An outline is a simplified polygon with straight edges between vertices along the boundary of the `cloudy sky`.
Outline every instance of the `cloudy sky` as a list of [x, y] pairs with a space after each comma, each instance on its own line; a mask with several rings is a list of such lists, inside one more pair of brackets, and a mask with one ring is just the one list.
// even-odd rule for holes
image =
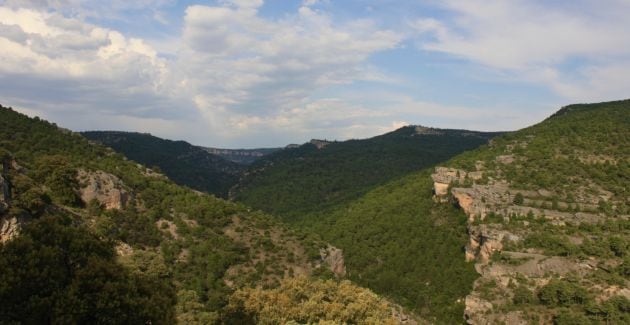
[[206, 146], [233, 147], [279, 146], [315, 138], [342, 139], [374, 136], [408, 124], [483, 130], [513, 130], [535, 123], [565, 104], [630, 98], [630, 0], [508, 0], [227, 0], [205, 1], [145, 0], [80, 1], [76, 0], [0, 0], [0, 103], [78, 131], [97, 129], [138, 131]]

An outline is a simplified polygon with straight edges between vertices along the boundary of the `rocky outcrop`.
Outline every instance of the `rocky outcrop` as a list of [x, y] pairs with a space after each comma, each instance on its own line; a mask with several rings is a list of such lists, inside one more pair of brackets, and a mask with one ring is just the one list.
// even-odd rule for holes
[[462, 170], [453, 168], [441, 167], [436, 167], [435, 172], [431, 176], [434, 182], [434, 195], [439, 198], [440, 197], [444, 197], [448, 195], [448, 189], [451, 183], [458, 182], [464, 182], [466, 177], [466, 172]]
[[507, 231], [501, 229], [495, 228], [490, 225], [483, 224], [481, 225], [468, 225], [469, 240], [465, 250], [465, 256], [467, 261], [477, 261], [482, 264], [487, 263], [492, 255], [493, 254], [502, 250], [504, 241], [511, 241], [515, 242], [520, 240], [520, 237]]
[[107, 209], [124, 209], [130, 197], [129, 193], [125, 188], [123, 182], [116, 176], [102, 171], [90, 172], [83, 170], [79, 170], [78, 175], [79, 180], [82, 185], [80, 192], [81, 199], [86, 203], [96, 200]]
[[484, 317], [488, 312], [492, 310], [492, 305], [491, 303], [476, 296], [468, 295], [465, 299], [465, 307], [464, 316], [467, 324], [490, 324], [489, 320]]
[[[444, 198], [449, 194], [448, 191], [449, 186], [453, 184], [461, 184], [468, 180], [472, 181], [481, 179], [483, 176], [483, 171], [479, 170], [472, 172], [467, 172], [464, 170], [454, 168], [440, 167], [436, 167], [434, 172], [431, 176], [434, 182], [434, 195], [438, 198]], [[479, 166], [480, 169], [484, 166]]]
[[16, 217], [0, 217], [0, 243], [3, 243], [13, 238], [18, 235], [22, 222]]
[[332, 246], [329, 246], [325, 249], [321, 249], [320, 252], [321, 257], [324, 262], [329, 265], [330, 270], [339, 277], [345, 276], [346, 272], [345, 263], [342, 250]]
[[470, 188], [454, 188], [450, 191], [454, 199], [466, 214], [471, 222], [478, 216], [482, 221], [488, 213], [493, 212], [501, 215], [500, 210], [512, 202], [514, 196], [510, 194], [508, 185], [504, 183], [497, 183], [490, 185], [474, 185]]

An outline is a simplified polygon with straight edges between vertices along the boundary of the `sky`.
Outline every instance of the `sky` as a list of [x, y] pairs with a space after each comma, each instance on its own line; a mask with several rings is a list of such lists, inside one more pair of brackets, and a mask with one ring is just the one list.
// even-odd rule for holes
[[630, 0], [254, 0], [177, 1], [173, 0], [103, 1], [54, 0], [0, 0], [0, 103], [27, 114], [36, 115], [73, 130], [117, 130], [146, 132], [168, 139], [185, 140], [197, 145], [232, 148], [272, 147], [305, 142], [312, 138], [341, 140], [375, 136], [409, 124], [485, 131], [514, 130], [537, 123], [564, 105], [630, 98]]

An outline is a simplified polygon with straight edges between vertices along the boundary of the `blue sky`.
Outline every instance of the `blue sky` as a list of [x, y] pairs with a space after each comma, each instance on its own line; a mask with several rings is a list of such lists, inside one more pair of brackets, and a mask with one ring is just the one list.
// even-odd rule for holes
[[534, 124], [568, 103], [627, 99], [630, 86], [630, 0], [585, 1], [499, 0], [394, 1], [390, 0], [228, 0], [204, 1], [142, 0], [136, 1], [0, 0], [0, 103], [32, 115], [37, 115], [77, 131], [97, 129], [148, 132], [165, 138], [186, 140], [199, 145], [226, 147], [262, 147], [304, 142], [312, 138], [342, 139], [372, 137], [408, 124], [482, 130], [513, 130]]

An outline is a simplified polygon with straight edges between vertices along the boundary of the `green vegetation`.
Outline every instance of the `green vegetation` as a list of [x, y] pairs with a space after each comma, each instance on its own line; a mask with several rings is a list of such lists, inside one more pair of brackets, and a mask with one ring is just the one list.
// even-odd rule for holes
[[392, 317], [390, 304], [368, 290], [356, 286], [349, 281], [319, 280], [313, 281], [300, 277], [283, 281], [279, 288], [266, 290], [250, 288], [236, 291], [231, 297], [225, 322], [229, 324], [375, 324], [397, 324]]
[[460, 323], [463, 312], [463, 299], [470, 291], [477, 276], [472, 264], [465, 262], [462, 248], [467, 240], [466, 229], [466, 219], [462, 212], [452, 206], [435, 203], [431, 198], [432, 185], [427, 171], [413, 174], [375, 189], [360, 199], [332, 213], [323, 213], [309, 223], [303, 223], [304, 229], [312, 229], [334, 245], [344, 249], [349, 278], [359, 284], [367, 287], [418, 313], [422, 317], [440, 323]]
[[[630, 112], [630, 100], [603, 103], [572, 105], [565, 107], [549, 118], [539, 124], [494, 138], [489, 145], [482, 146], [479, 150], [469, 151], [453, 159], [448, 165], [471, 171], [475, 170], [475, 165], [479, 160], [484, 163], [487, 177], [505, 179], [515, 188], [532, 190], [545, 189], [555, 192], [556, 197], [546, 198], [549, 208], [559, 209], [558, 200], [576, 207], [575, 203], [579, 201], [593, 205], [599, 205], [598, 210], [612, 216], [630, 214], [630, 186]], [[499, 163], [496, 158], [503, 155], [513, 156], [514, 163]], [[612, 197], [602, 200], [600, 196], [608, 197], [607, 193], [613, 193]], [[515, 204], [522, 204], [520, 196], [514, 199], [520, 202]]]
[[103, 324], [137, 323], [169, 324], [174, 321], [175, 292], [170, 283], [154, 277], [133, 273], [116, 262], [112, 243], [102, 241], [82, 227], [72, 226], [69, 218], [47, 216], [32, 222], [24, 227], [19, 237], [0, 246], [0, 302], [0, 317], [3, 323], [24, 323], [41, 324], [45, 323], [86, 324], [90, 323]]
[[416, 127], [410, 126], [373, 138], [330, 143], [319, 150], [314, 144], [309, 143], [293, 149], [286, 149], [267, 156], [254, 163], [248, 170], [235, 191], [236, 200], [270, 213], [290, 222], [309, 218], [309, 214], [314, 212], [331, 211], [364, 195], [371, 189], [412, 172], [417, 171], [448, 159], [459, 153], [479, 146], [498, 134], [455, 130], [432, 130], [417, 133]]
[[[129, 308], [119, 315], [102, 321], [118, 323], [147, 323], [139, 320], [145, 318], [154, 323], [172, 323], [173, 316], [185, 323], [219, 321], [233, 289], [226, 284], [229, 278], [240, 286], [254, 285], [273, 276], [287, 267], [279, 256], [286, 248], [282, 242], [274, 243], [273, 253], [268, 246], [252, 244], [266, 239], [265, 230], [271, 230], [285, 241], [291, 241], [296, 265], [303, 268], [312, 263], [313, 252], [325, 245], [313, 236], [290, 231], [267, 216], [239, 205], [181, 187], [164, 178], [149, 174], [145, 168], [106, 148], [93, 144], [81, 136], [60, 129], [55, 125], [36, 118], [32, 119], [1, 106], [0, 111], [0, 142], [3, 168], [1, 176], [11, 184], [9, 208], [0, 210], [1, 221], [16, 218], [21, 225], [27, 225], [19, 236], [3, 246], [2, 276], [9, 276], [1, 288], [3, 305], [16, 309], [5, 311], [8, 319], [24, 319], [32, 308], [33, 318], [57, 312], [61, 323], [81, 322], [85, 315], [99, 317], [102, 308]], [[125, 190], [131, 194], [122, 209], [107, 209], [99, 201], [81, 202], [77, 190], [83, 186], [77, 176], [80, 170], [87, 173], [98, 171], [115, 175], [120, 179]], [[253, 265], [263, 256], [274, 260], [266, 262], [276, 268], [267, 267], [234, 276], [227, 273], [232, 268]], [[248, 235], [241, 239], [229, 237], [224, 233], [236, 217], [241, 218]], [[49, 237], [29, 238], [30, 229], [45, 226], [51, 228]], [[77, 304], [59, 300], [64, 305], [54, 305], [49, 299], [65, 294], [70, 301], [83, 300]], [[121, 265], [114, 262], [113, 244], [127, 252], [119, 257]], [[16, 255], [25, 247], [32, 247], [33, 255]], [[26, 273], [8, 273], [9, 264], [12, 269], [19, 265]], [[98, 296], [100, 285], [115, 290]], [[42, 301], [32, 293], [46, 289]], [[85, 286], [86, 277], [94, 278], [93, 287]], [[59, 281], [47, 283], [47, 276], [59, 276]], [[157, 298], [147, 294], [147, 287], [161, 295]], [[74, 236], [79, 240], [66, 243], [60, 239]], [[35, 283], [51, 287], [29, 289]], [[103, 299], [112, 301], [115, 305], [100, 304]], [[157, 290], [155, 279], [166, 289]], [[85, 259], [75, 261], [74, 253]], [[35, 269], [50, 270], [40, 274]], [[119, 296], [119, 301], [108, 295]], [[31, 259], [34, 264], [25, 266]], [[173, 306], [176, 295], [177, 305]]]
[[[513, 197], [493, 200], [492, 194], [474, 198], [486, 204], [490, 211], [484, 220], [477, 219], [469, 226], [506, 234], [502, 243], [502, 250], [524, 253], [537, 263], [538, 270], [544, 270], [544, 274], [535, 271], [533, 263], [523, 265], [511, 258], [514, 254], [496, 252], [491, 258], [492, 266], [499, 276], [487, 271], [475, 286], [474, 294], [484, 297], [493, 302], [493, 310], [477, 317], [505, 321], [507, 312], [516, 311], [530, 319], [533, 314], [555, 324], [627, 324], [630, 320], [629, 302], [618, 288], [627, 288], [630, 282], [628, 270], [630, 250], [630, 191], [630, 100], [593, 104], [569, 105], [539, 124], [494, 138], [488, 145], [455, 157], [445, 165], [469, 171], [480, 171], [484, 174], [477, 184], [490, 185], [508, 184]], [[493, 289], [485, 285], [505, 276], [510, 277], [508, 286], [500, 285]], [[520, 207], [523, 214], [530, 207], [530, 212], [525, 216], [509, 212], [512, 204]], [[473, 186], [473, 180], [457, 186]], [[503, 300], [497, 297], [510, 295], [511, 299]]]
[[227, 197], [228, 191], [238, 180], [242, 167], [235, 163], [209, 153], [205, 150], [183, 141], [174, 141], [162, 139], [149, 134], [107, 131], [92, 131], [81, 133], [84, 137], [110, 147], [128, 158], [144, 165], [162, 172], [175, 182], [197, 190], [207, 192], [222, 197]]

